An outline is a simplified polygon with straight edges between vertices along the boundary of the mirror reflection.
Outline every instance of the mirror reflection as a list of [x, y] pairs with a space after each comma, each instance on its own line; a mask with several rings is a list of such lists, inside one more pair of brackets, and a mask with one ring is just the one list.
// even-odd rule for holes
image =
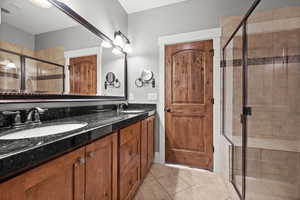
[[[17, 93], [56, 94], [88, 95], [109, 96], [125, 96], [125, 55], [119, 52], [112, 53], [112, 48], [103, 48], [101, 45], [103, 41], [98, 37], [53, 6], [42, 5], [33, 0], [0, 0], [1, 13], [0, 34], [0, 92], [8, 93], [12, 92]], [[108, 82], [106, 77], [111, 72], [115, 76], [113, 82]]]

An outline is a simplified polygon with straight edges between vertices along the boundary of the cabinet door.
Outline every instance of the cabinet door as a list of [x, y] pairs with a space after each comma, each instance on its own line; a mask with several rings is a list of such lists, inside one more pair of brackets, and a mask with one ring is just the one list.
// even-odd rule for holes
[[146, 119], [141, 122], [142, 123], [141, 128], [141, 179], [144, 179], [148, 171], [148, 137], [148, 120]]
[[119, 164], [120, 184], [119, 193], [120, 195], [119, 200], [131, 200], [137, 189], [139, 185], [140, 181], [141, 155], [140, 142], [141, 126], [140, 122], [120, 130], [120, 155]]
[[148, 168], [149, 170], [154, 160], [155, 148], [154, 149], [155, 145], [155, 117], [153, 116], [148, 118], [148, 127], [147, 125], [148, 131], [147, 130], [148, 136]]
[[117, 200], [117, 156], [118, 138], [117, 133], [115, 133], [90, 144], [86, 146], [86, 160], [87, 158], [86, 167], [86, 200]]
[[85, 168], [84, 160], [84, 156], [85, 148], [82, 148], [51, 161], [36, 168], [35, 168], [0, 185], [0, 199], [3, 200], [73, 200], [84, 200]]

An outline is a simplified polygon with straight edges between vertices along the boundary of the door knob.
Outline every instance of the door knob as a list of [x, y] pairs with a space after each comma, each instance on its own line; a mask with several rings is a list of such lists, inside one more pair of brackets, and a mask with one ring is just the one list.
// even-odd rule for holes
[[165, 108], [165, 112], [171, 112], [171, 109], [169, 108]]

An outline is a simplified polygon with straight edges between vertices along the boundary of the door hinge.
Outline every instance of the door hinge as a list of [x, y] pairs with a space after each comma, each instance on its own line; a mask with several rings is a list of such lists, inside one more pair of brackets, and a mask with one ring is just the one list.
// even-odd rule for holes
[[210, 55], [213, 56], [214, 56], [215, 52], [214, 54], [214, 49], [211, 49], [210, 51]]
[[215, 104], [215, 99], [213, 98], [211, 98], [211, 103], [214, 104]]
[[216, 147], [212, 146], [213, 154], [215, 152], [215, 148]]

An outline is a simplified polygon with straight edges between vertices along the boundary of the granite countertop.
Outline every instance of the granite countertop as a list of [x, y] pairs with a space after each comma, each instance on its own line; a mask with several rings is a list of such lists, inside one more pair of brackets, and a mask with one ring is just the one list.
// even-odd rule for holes
[[[40, 126], [44, 126], [73, 123], [87, 123], [88, 125], [82, 128], [76, 130], [50, 136], [13, 140], [0, 140], [0, 182], [2, 182], [13, 176], [63, 154], [85, 145], [93, 141], [130, 125], [146, 118], [151, 115], [155, 114], [155, 110], [146, 110], [142, 113], [132, 114], [119, 114], [115, 111], [97, 112], [73, 117], [69, 117], [57, 120], [47, 121]], [[10, 130], [8, 131], [1, 131], [0, 136], [8, 134], [16, 130]]]

